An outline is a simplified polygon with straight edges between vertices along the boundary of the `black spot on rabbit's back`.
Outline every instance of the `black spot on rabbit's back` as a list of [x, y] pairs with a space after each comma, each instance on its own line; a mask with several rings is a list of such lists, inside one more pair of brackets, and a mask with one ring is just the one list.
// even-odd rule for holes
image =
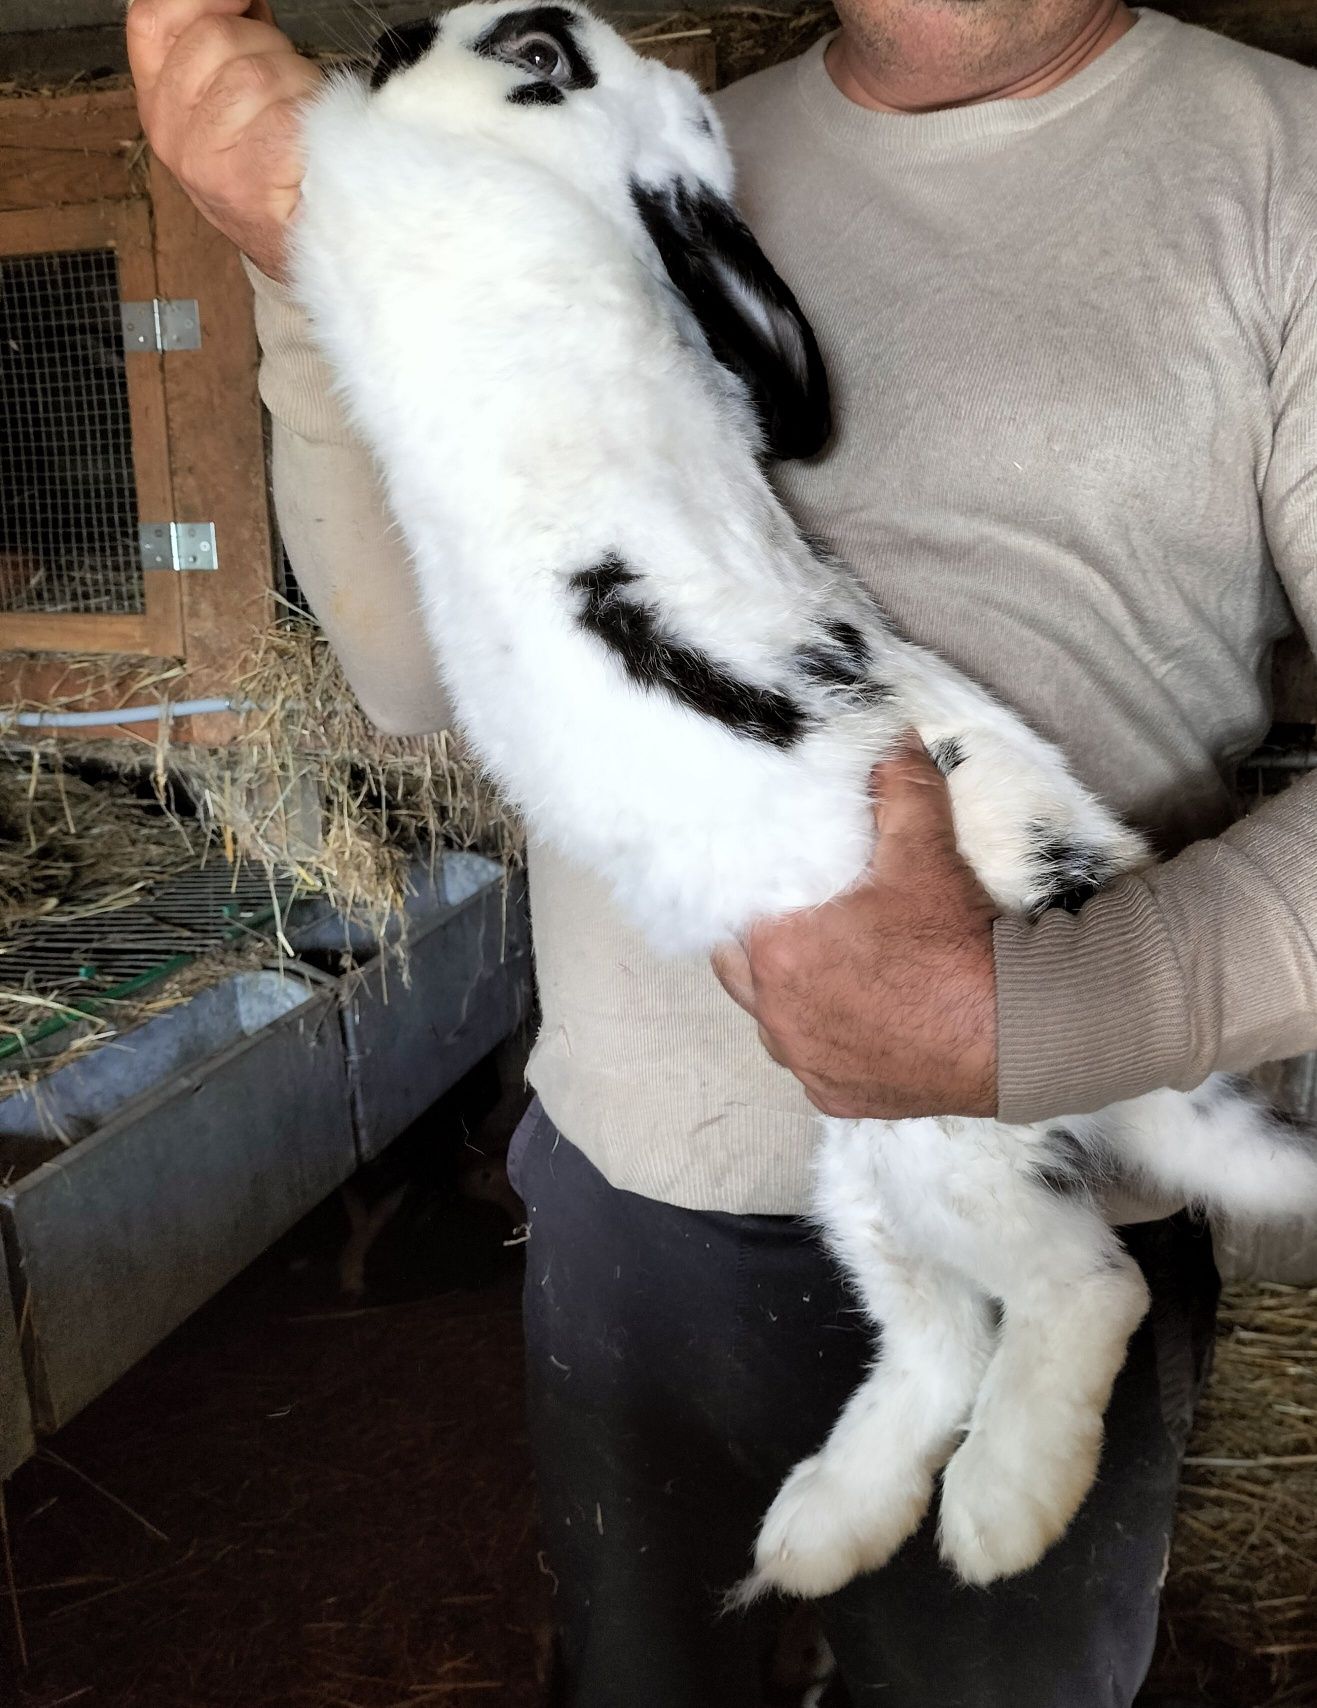
[[370, 85], [371, 90], [378, 90], [394, 75], [414, 64], [428, 52], [440, 35], [440, 22], [435, 19], [423, 19], [386, 28], [376, 39]]
[[952, 737], [931, 743], [928, 749], [929, 756], [943, 777], [948, 777], [964, 762], [966, 755], [960, 738]]
[[1094, 1169], [1083, 1145], [1074, 1133], [1062, 1126], [1048, 1130], [1041, 1152], [1031, 1165], [1030, 1171], [1034, 1180], [1055, 1196], [1070, 1197], [1085, 1194], [1092, 1190]]
[[799, 530], [801, 540], [815, 561], [826, 566], [837, 567], [840, 562], [838, 555], [820, 533], [803, 528]]
[[598, 564], [573, 574], [568, 583], [578, 597], [577, 620], [583, 630], [602, 643], [618, 661], [630, 680], [643, 690], [663, 693], [687, 708], [743, 736], [785, 749], [796, 745], [810, 726], [804, 708], [786, 693], [741, 681], [702, 651], [665, 635], [659, 611], [641, 596], [641, 577], [615, 554], [607, 554]]
[[825, 686], [853, 688], [863, 681], [863, 671], [847, 658], [823, 645], [813, 645], [800, 648], [795, 655], [796, 667], [811, 680]]
[[794, 668], [812, 684], [833, 691], [851, 706], [880, 704], [891, 696], [891, 688], [871, 675], [871, 651], [865, 635], [854, 625], [841, 619], [823, 623], [814, 640], [798, 648], [793, 655]]
[[866, 638], [858, 627], [846, 620], [837, 619], [826, 623], [825, 628], [829, 640], [847, 656], [857, 668], [867, 668], [871, 661], [871, 651]]

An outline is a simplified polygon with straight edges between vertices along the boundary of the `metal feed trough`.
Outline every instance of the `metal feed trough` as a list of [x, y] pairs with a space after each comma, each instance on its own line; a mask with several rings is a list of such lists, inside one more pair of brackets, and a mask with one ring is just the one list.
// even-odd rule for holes
[[0, 1286], [0, 1479], [5, 1478], [30, 1455], [35, 1447], [29, 1401], [19, 1350], [17, 1331], [8, 1290]]
[[298, 953], [351, 949], [354, 970], [334, 979], [300, 964], [234, 975], [0, 1103], [0, 1220], [18, 1333], [0, 1288], [0, 1477], [30, 1453], [33, 1436], [58, 1429], [397, 1134], [516, 1026], [530, 999], [528, 932], [522, 893], [494, 863], [470, 854], [450, 854], [430, 873], [414, 873], [416, 891], [385, 937], [407, 931], [408, 973], [356, 922], [315, 907], [285, 923]]
[[334, 993], [273, 972], [233, 977], [143, 1025], [119, 1047], [102, 1048], [0, 1106], [0, 1161], [18, 1177], [0, 1193], [0, 1205], [36, 1428], [55, 1431], [164, 1337], [351, 1172], [355, 1162], [344, 1057]]
[[273, 884], [258, 868], [244, 867], [234, 870], [217, 861], [199, 869], [180, 873], [152, 885], [137, 901], [99, 914], [81, 912], [38, 919], [12, 928], [0, 942], [0, 988], [30, 993], [60, 1005], [55, 1017], [34, 1023], [19, 1036], [0, 1037], [0, 1059], [59, 1052], [72, 1040], [68, 1029], [80, 1010], [91, 1014], [107, 1004], [131, 997], [189, 962], [255, 935], [282, 911], [292, 890], [290, 881]]
[[530, 987], [529, 927], [522, 886], [490, 861], [470, 853], [448, 853], [433, 873], [417, 869], [401, 917], [396, 916], [383, 936], [387, 947], [406, 931], [407, 986], [397, 964], [363, 926], [322, 908], [291, 929], [291, 941], [300, 953], [349, 949], [361, 970], [346, 983], [342, 1012], [360, 1160], [373, 1158], [516, 1027], [527, 1011]]

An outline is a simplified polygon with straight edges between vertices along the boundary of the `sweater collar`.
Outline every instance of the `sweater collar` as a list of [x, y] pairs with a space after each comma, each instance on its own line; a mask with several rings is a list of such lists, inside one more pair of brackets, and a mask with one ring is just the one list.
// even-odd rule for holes
[[1137, 23], [1097, 58], [1052, 91], [1034, 97], [1010, 98], [919, 114], [893, 114], [864, 108], [841, 93], [830, 77], [823, 59], [832, 35], [816, 44], [796, 61], [796, 90], [813, 119], [839, 140], [863, 148], [907, 154], [938, 153], [1036, 129], [1068, 113], [1124, 75], [1151, 52], [1161, 47], [1180, 26], [1175, 19], [1158, 12], [1136, 7]]

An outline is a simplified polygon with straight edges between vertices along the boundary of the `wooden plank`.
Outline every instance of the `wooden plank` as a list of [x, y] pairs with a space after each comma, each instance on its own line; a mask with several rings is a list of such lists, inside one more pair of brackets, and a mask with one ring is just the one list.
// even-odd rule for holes
[[[199, 350], [171, 353], [164, 366], [175, 517], [179, 520], [215, 523], [218, 569], [182, 576], [184, 644], [190, 697], [232, 694], [257, 632], [273, 618], [273, 552], [262, 412], [257, 387], [258, 353], [250, 290], [235, 247], [204, 220], [165, 168], [152, 157], [150, 175], [155, 223], [158, 290], [162, 296], [198, 299], [203, 340]], [[241, 730], [238, 721], [226, 716], [176, 725], [176, 739], [227, 743]]]
[[[49, 23], [51, 11], [50, 0], [6, 0], [6, 28], [35, 30]], [[118, 0], [60, 0], [60, 14], [64, 22], [70, 27], [106, 21], [107, 13], [112, 16]]]
[[[139, 351], [127, 353], [125, 359], [139, 521], [145, 523], [175, 520], [165, 393], [165, 369], [176, 355]], [[153, 226], [149, 208], [144, 202], [118, 204], [107, 216], [107, 228], [112, 232], [119, 261], [121, 290], [126, 301], [148, 301], [158, 293]], [[180, 656], [184, 649], [180, 576], [172, 571], [144, 573], [145, 628], [141, 650], [156, 656]]]
[[0, 648], [11, 650], [137, 654], [148, 654], [149, 628], [144, 614], [4, 612], [0, 614]]
[[97, 154], [83, 156], [53, 152], [46, 154], [0, 146], [0, 209], [35, 209], [94, 201], [131, 199], [133, 193], [132, 176], [125, 162]]
[[56, 96], [25, 96], [0, 99], [0, 209], [34, 208], [132, 198], [143, 194], [143, 145], [140, 124], [131, 90], [119, 90]]
[[124, 28], [120, 19], [115, 25], [84, 28], [61, 28], [0, 34], [0, 79], [15, 79], [29, 90], [58, 86], [88, 73], [89, 68], [127, 75], [128, 68]]
[[[144, 689], [143, 677], [152, 673], [156, 660], [109, 655], [92, 663], [54, 653], [0, 652], [0, 705], [67, 707], [79, 711], [107, 710], [106, 724], [66, 731], [30, 732], [34, 741], [52, 735], [73, 744], [118, 737], [145, 746], [155, 746], [157, 724], [116, 725], [111, 714], [115, 708], [159, 700], [166, 689], [174, 700], [182, 696], [183, 686], [177, 678]], [[167, 661], [159, 661], [161, 672], [169, 669]]]
[[116, 234], [126, 229], [114, 219], [122, 204], [98, 203], [90, 205], [69, 205], [51, 208], [0, 211], [0, 255], [29, 255], [63, 253], [76, 250], [114, 246]]
[[77, 90], [64, 93], [17, 94], [0, 98], [0, 146], [20, 147], [25, 146], [114, 155], [127, 151], [139, 141], [141, 132], [134, 91], [128, 85], [105, 90]]

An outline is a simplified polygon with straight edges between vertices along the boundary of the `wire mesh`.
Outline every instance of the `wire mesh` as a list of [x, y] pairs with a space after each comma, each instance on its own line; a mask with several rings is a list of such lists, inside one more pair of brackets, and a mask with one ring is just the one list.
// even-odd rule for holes
[[272, 937], [271, 920], [291, 896], [291, 883], [280, 882], [274, 891], [264, 870], [243, 866], [235, 871], [218, 862], [165, 880], [142, 900], [106, 913], [45, 919], [13, 929], [0, 943], [0, 991], [17, 990], [57, 1002], [76, 1003], [112, 994], [127, 984], [150, 977], [182, 959], [198, 958], [255, 932]]
[[144, 609], [130, 415], [121, 317], [118, 261], [113, 249], [89, 249], [68, 252], [0, 257], [0, 611], [131, 615]]
[[288, 610], [313, 622], [317, 621], [296, 576], [286, 550], [282, 548], [278, 555], [277, 581], [279, 594]]

